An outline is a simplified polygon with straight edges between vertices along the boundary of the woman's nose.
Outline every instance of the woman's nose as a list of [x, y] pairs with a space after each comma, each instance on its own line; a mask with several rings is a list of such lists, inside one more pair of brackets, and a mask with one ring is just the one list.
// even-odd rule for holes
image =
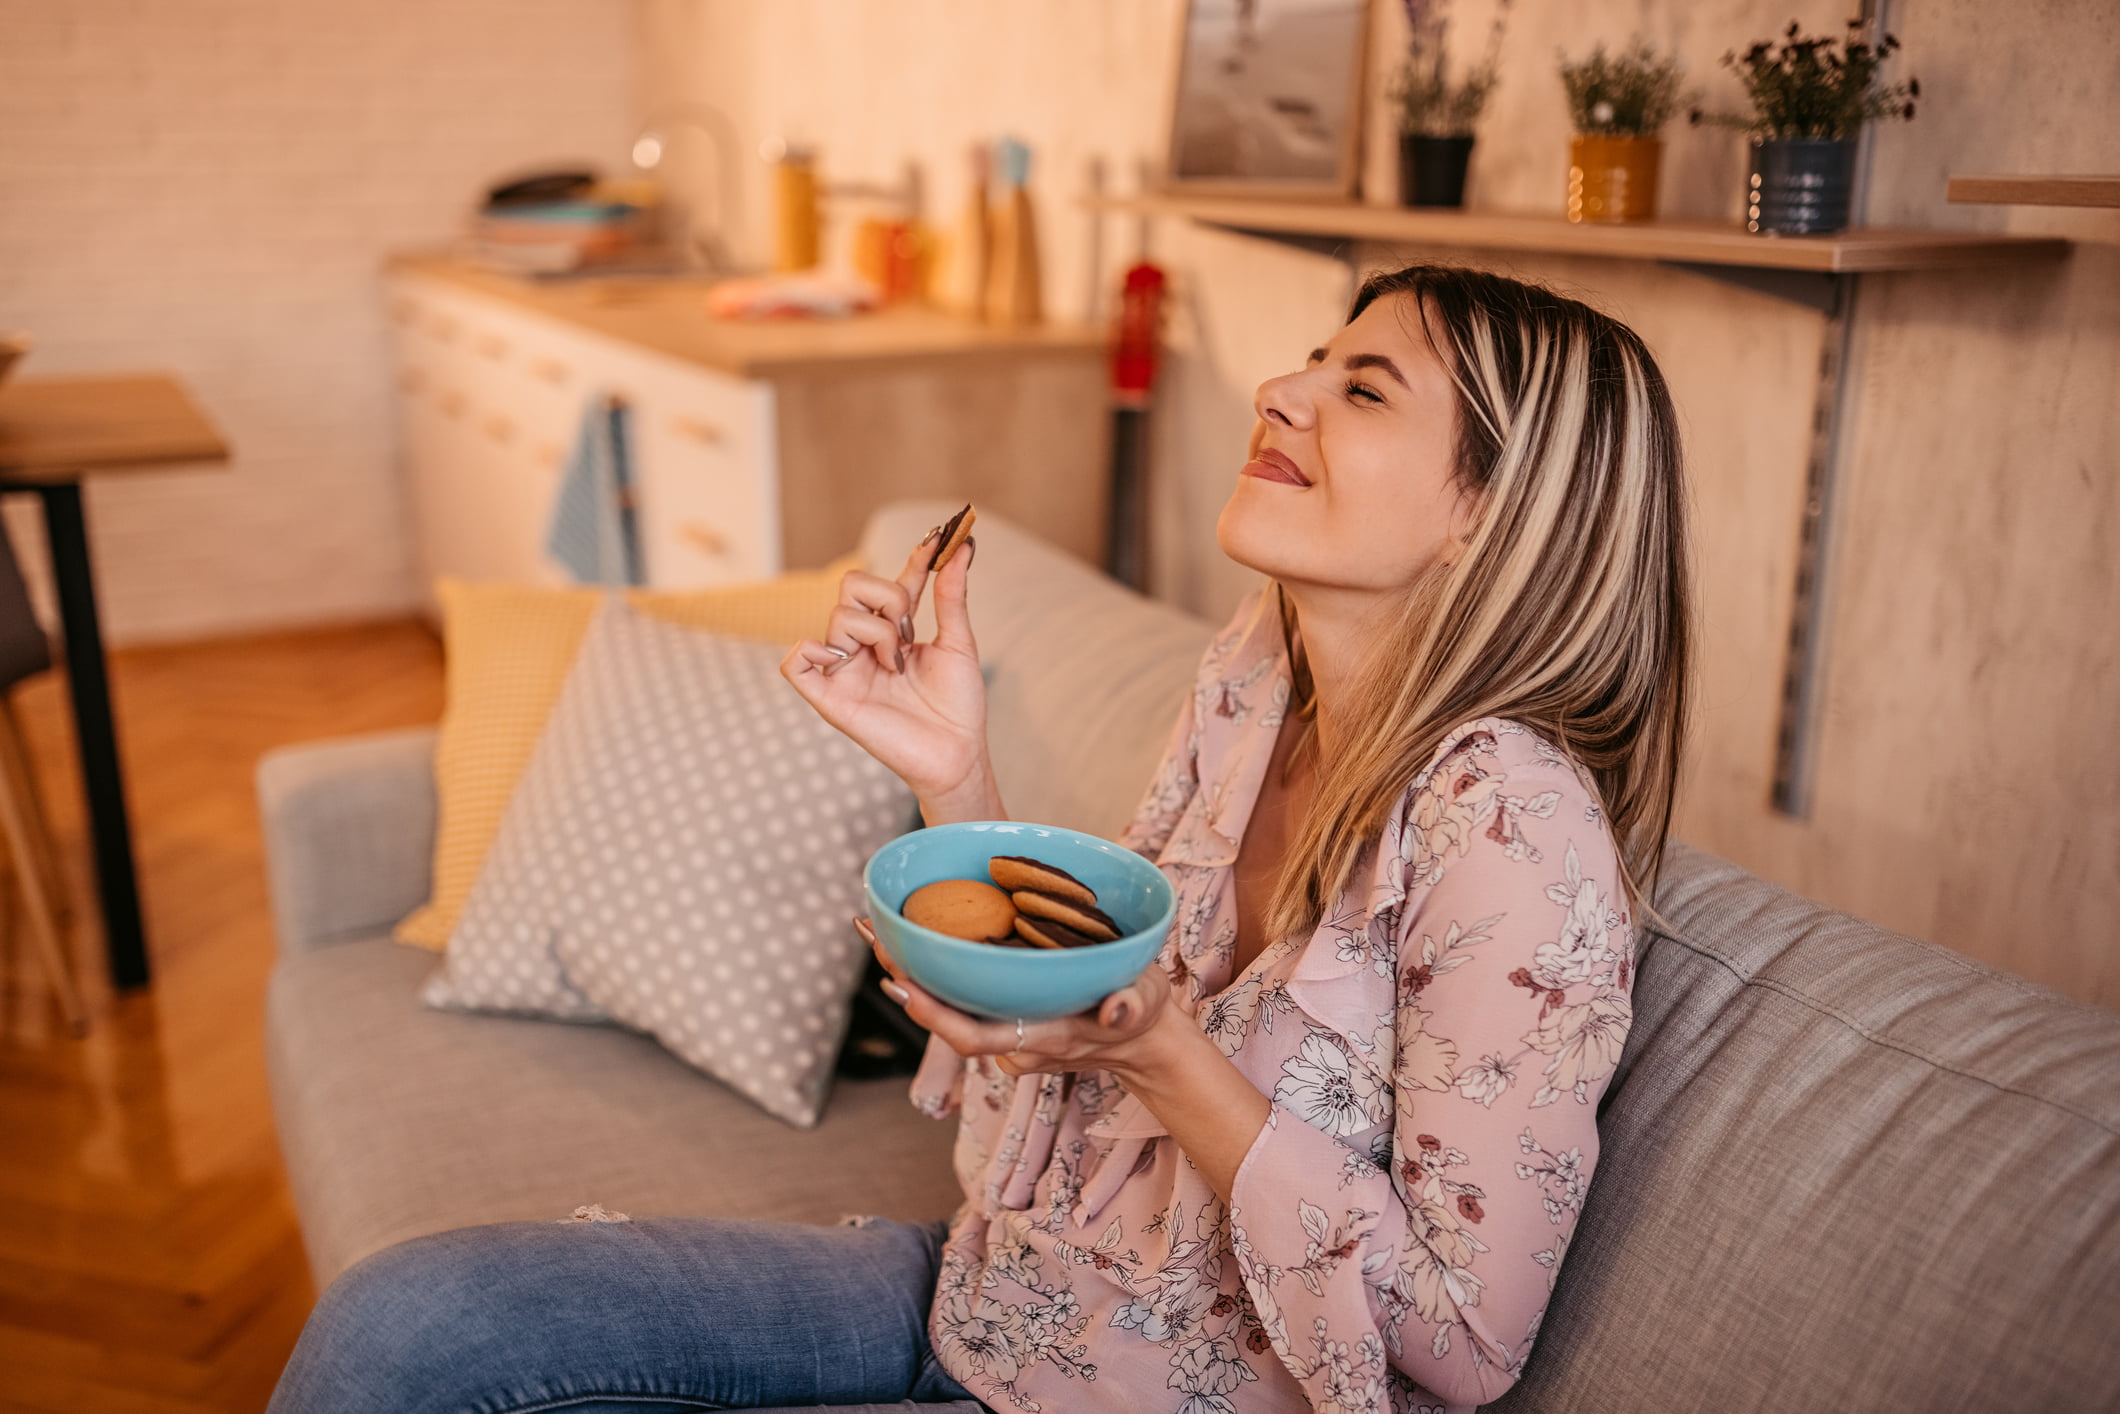
[[1259, 385], [1254, 398], [1255, 413], [1263, 421], [1305, 431], [1311, 426], [1314, 410], [1310, 391], [1302, 374], [1292, 373], [1269, 379]]

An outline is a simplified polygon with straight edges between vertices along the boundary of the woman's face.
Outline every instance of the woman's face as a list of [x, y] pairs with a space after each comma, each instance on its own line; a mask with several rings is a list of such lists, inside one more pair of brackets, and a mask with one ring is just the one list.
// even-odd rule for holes
[[1257, 389], [1249, 458], [1217, 523], [1218, 544], [1235, 561], [1295, 587], [1391, 593], [1409, 588], [1469, 526], [1470, 497], [1460, 498], [1453, 472], [1456, 398], [1449, 376], [1419, 327], [1420, 307], [1411, 295], [1379, 298], [1310, 357], [1304, 369], [1268, 380]]

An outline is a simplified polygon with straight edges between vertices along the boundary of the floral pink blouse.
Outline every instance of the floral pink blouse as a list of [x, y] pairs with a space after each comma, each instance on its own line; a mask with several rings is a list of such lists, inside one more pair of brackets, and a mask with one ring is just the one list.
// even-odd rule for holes
[[1224, 1204], [1148, 1111], [1104, 1072], [1012, 1078], [933, 1039], [912, 1098], [928, 1114], [961, 1113], [955, 1163], [966, 1195], [946, 1245], [929, 1328], [939, 1363], [995, 1410], [1346, 1411], [1462, 1410], [1498, 1397], [1514, 1383], [1530, 1351], [1595, 1167], [1597, 1105], [1629, 1031], [1632, 935], [1614, 850], [1593, 786], [1549, 741], [1517, 722], [1488, 718], [1458, 727], [1403, 798], [1359, 877], [1312, 935], [1271, 944], [1232, 978], [1236, 924], [1232, 867], [1291, 693], [1276, 622], [1251, 598], [1207, 651], [1163, 762], [1122, 842], [1156, 860], [1177, 889], [1177, 918], [1160, 958], [1179, 1003], [1274, 1105]]

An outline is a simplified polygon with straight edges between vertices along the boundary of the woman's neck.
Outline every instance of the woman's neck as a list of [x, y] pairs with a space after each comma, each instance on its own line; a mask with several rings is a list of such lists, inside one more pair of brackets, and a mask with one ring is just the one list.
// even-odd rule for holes
[[1335, 742], [1334, 730], [1341, 707], [1351, 699], [1355, 678], [1361, 670], [1362, 647], [1370, 640], [1373, 619], [1381, 597], [1373, 593], [1283, 584], [1282, 588], [1295, 608], [1300, 624], [1302, 644], [1314, 691], [1317, 745], [1322, 755], [1328, 754]]

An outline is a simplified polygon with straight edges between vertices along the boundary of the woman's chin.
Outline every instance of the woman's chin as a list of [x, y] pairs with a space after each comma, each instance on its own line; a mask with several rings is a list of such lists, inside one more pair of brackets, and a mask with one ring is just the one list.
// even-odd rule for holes
[[1270, 503], [1251, 482], [1254, 478], [1242, 478], [1217, 519], [1216, 536], [1219, 547], [1234, 562], [1264, 575], [1278, 576], [1288, 568], [1291, 536], [1286, 502]]

